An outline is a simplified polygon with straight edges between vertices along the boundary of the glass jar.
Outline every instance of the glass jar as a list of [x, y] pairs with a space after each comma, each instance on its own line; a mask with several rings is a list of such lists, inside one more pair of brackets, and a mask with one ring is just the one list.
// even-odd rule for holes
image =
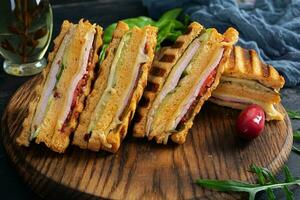
[[46, 65], [46, 60], [44, 56], [51, 40], [53, 21], [52, 10], [48, 0], [2, 0], [0, 8], [0, 53], [4, 58], [3, 69], [9, 74], [20, 76], [27, 76], [39, 73]]

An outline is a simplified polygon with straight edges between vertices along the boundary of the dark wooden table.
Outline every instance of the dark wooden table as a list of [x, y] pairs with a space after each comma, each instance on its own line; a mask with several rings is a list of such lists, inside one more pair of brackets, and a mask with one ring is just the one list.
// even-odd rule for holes
[[[90, 20], [90, 21], [98, 23], [105, 27], [111, 23], [120, 19], [142, 15], [148, 15], [140, 0], [94, 0], [90, 1], [78, 0], [54, 0], [50, 1], [52, 4], [54, 18], [53, 31], [53, 36], [56, 36], [59, 30], [60, 25], [64, 19], [68, 19], [71, 21], [75, 22], [83, 17]], [[0, 149], [0, 189], [1, 199], [9, 199], [11, 200], [16, 199], [20, 200], [25, 199], [39, 199], [39, 197], [32, 192], [29, 187], [24, 184], [21, 178], [14, 169], [6, 155], [1, 142]], [[19, 87], [27, 80], [31, 77], [15, 77], [5, 74], [2, 68], [3, 59], [0, 56], [0, 118], [4, 109], [10, 98], [16, 90]], [[298, 110], [300, 109], [300, 86], [292, 88], [284, 88], [282, 91], [282, 101], [284, 106], [289, 109]], [[292, 152], [287, 163], [289, 167], [294, 175], [300, 177], [300, 156]], [[300, 188], [292, 188], [295, 194], [295, 199], [300, 199]], [[300, 128], [300, 121], [292, 121], [294, 130]], [[283, 192], [275, 192], [279, 199], [285, 199]], [[266, 195], [260, 195], [257, 199], [266, 199]], [[282, 178], [282, 174], [278, 174], [278, 178]]]

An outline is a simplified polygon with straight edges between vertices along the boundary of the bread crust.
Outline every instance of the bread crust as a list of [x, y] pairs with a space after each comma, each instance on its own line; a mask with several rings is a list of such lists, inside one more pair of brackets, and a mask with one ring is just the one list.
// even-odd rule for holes
[[224, 95], [237, 96], [238, 96], [259, 101], [263, 100], [266, 103], [272, 104], [276, 104], [280, 102], [281, 101], [280, 94], [277, 92], [271, 90], [269, 91], [260, 90], [256, 88], [251, 88], [246, 85], [233, 83], [225, 83], [221, 81], [221, 82], [218, 86], [214, 91], [212, 95], [216, 97]]
[[113, 146], [111, 148], [107, 148], [103, 145], [103, 149], [111, 152], [116, 152], [119, 148], [121, 140], [123, 140], [126, 135], [129, 125], [133, 117], [137, 107], [137, 105], [142, 96], [145, 87], [146, 87], [149, 71], [152, 65], [152, 62], [154, 57], [154, 53], [156, 45], [156, 42], [157, 28], [156, 28], [152, 26], [147, 26], [143, 28], [144, 34], [146, 34], [147, 40], [146, 50], [148, 57], [148, 58], [147, 62], [142, 65], [140, 71], [141, 69], [141, 74], [137, 84], [137, 86], [133, 93], [131, 100], [123, 117], [122, 124], [121, 124], [115, 129], [110, 132], [107, 137], [107, 141]]
[[[168, 119], [164, 120], [159, 123], [158, 119], [153, 121], [156, 125], [150, 133], [148, 137], [150, 139], [155, 138], [158, 143], [164, 142], [166, 144], [169, 136], [171, 136], [172, 141], [181, 144], [185, 142], [186, 136], [189, 130], [192, 126], [195, 115], [199, 112], [204, 102], [210, 97], [211, 93], [216, 87], [227, 63], [230, 53], [233, 44], [237, 42], [238, 37], [238, 33], [234, 28], [229, 28], [223, 35], [219, 34], [215, 29], [212, 29], [210, 38], [207, 48], [214, 48], [218, 46], [224, 48], [223, 56], [217, 68], [216, 75], [214, 81], [212, 85], [199, 100], [196, 101], [196, 105], [192, 109], [192, 113], [187, 120], [183, 123], [183, 127], [179, 131], [169, 132], [169, 130], [164, 130], [168, 132], [165, 132], [162, 130], [160, 124], [165, 124]], [[134, 136], [143, 136], [145, 133], [145, 127], [139, 129], [137, 124], [134, 131], [136, 132]], [[149, 97], [146, 105], [152, 104], [158, 93], [157, 87], [151, 94], [153, 100], [149, 102]], [[148, 113], [146, 112], [140, 112], [138, 123], [142, 121], [140, 116], [147, 116]], [[176, 110], [166, 108], [162, 110], [163, 113], [168, 112], [173, 112]], [[159, 79], [159, 76], [153, 78], [150, 76], [149, 80], [161, 84], [154, 78]], [[164, 60], [163, 56], [159, 57], [158, 55], [157, 59]], [[161, 83], [163, 85], [166, 80], [165, 76]], [[197, 37], [199, 34], [198, 32], [193, 38]], [[174, 64], [169, 68], [169, 72], [174, 65]], [[146, 96], [147, 88], [143, 95]], [[170, 102], [168, 99], [168, 103], [164, 106], [167, 106]], [[180, 56], [186, 50], [184, 49]], [[168, 49], [163, 51], [164, 54]], [[158, 87], [163, 87], [161, 85]], [[178, 91], [176, 95], [178, 96]], [[143, 122], [145, 126], [145, 121]], [[169, 119], [172, 120], [172, 117]], [[170, 55], [167, 56], [170, 57]]]
[[280, 75], [274, 67], [266, 64], [261, 61], [258, 55], [255, 50], [246, 50], [239, 46], [235, 46], [231, 53], [229, 58], [229, 62], [224, 71], [224, 76], [236, 77], [237, 78], [253, 80], [257, 81], [261, 83], [267, 87], [272, 88], [278, 91], [283, 87], [285, 82], [284, 78]]
[[61, 29], [61, 30], [59, 34], [54, 40], [54, 47], [52, 51], [48, 55], [48, 62], [47, 66], [43, 69], [41, 75], [40, 74], [40, 79], [36, 86], [34, 90], [34, 94], [35, 98], [29, 103], [28, 110], [28, 114], [24, 120], [22, 126], [22, 130], [20, 134], [16, 139], [16, 143], [21, 146], [26, 146], [28, 147], [30, 143], [29, 139], [31, 134], [31, 125], [36, 109], [38, 103], [43, 90], [43, 88], [53, 60], [65, 36], [73, 24], [66, 20], [62, 22]]
[[70, 142], [70, 134], [74, 131], [77, 126], [78, 121], [78, 117], [83, 110], [85, 100], [89, 94], [91, 90], [91, 84], [94, 79], [94, 69], [99, 59], [98, 52], [100, 48], [102, 45], [102, 28], [99, 26], [93, 25], [88, 22], [90, 21], [81, 21], [78, 23], [83, 23], [84, 27], [83, 28], [87, 30], [91, 29], [95, 29], [95, 37], [93, 43], [93, 58], [91, 62], [88, 67], [89, 67], [87, 75], [88, 75], [87, 82], [87, 83], [83, 88], [82, 94], [81, 95], [76, 98], [78, 98], [76, 106], [74, 107], [70, 117], [69, 122], [66, 127], [65, 126], [63, 133], [61, 130], [60, 132], [59, 124], [55, 125], [59, 128], [56, 128], [51, 141], [51, 149], [61, 153], [65, 151], [65, 150], [68, 146]]
[[[117, 25], [116, 30], [114, 31], [112, 40], [108, 47], [105, 58], [100, 67], [100, 71], [93, 90], [87, 100], [87, 103], [81, 116], [79, 125], [75, 132], [73, 143], [83, 149], [88, 149], [94, 151], [104, 150], [112, 152], [115, 152], [119, 149], [121, 142], [126, 135], [129, 124], [133, 117], [137, 104], [141, 97], [143, 91], [147, 82], [147, 79], [154, 55], [154, 51], [156, 44], [156, 40], [157, 28], [151, 26], [147, 26], [141, 29], [136, 27], [132, 30], [133, 37], [131, 37], [129, 43], [131, 44], [124, 61], [127, 65], [131, 62], [132, 55], [136, 55], [139, 45], [144, 37], [146, 37], [146, 50], [148, 57], [147, 61], [140, 66], [140, 74], [135, 88], [122, 115], [121, 124], [107, 133], [106, 138], [101, 138], [100, 135], [92, 131], [92, 134], [87, 133], [92, 114], [96, 107], [107, 86], [108, 79], [112, 63], [119, 44], [124, 34], [128, 32], [129, 28], [127, 24], [121, 21]], [[98, 129], [100, 125], [96, 121], [95, 129]], [[101, 123], [107, 123], [109, 122], [101, 121]]]
[[97, 142], [101, 139], [95, 137], [91, 139], [88, 133], [88, 127], [90, 122], [91, 116], [107, 85], [108, 78], [110, 71], [110, 67], [114, 57], [117, 48], [120, 41], [121, 41], [122, 37], [129, 29], [128, 25], [120, 21], [117, 26], [115, 31], [114, 31], [112, 40], [107, 49], [106, 52], [105, 58], [100, 67], [96, 75], [96, 80], [93, 89], [88, 97], [86, 101], [86, 105], [80, 117], [79, 124], [75, 131], [73, 140], [73, 144], [83, 149], [87, 149], [89, 144], [89, 148], [95, 151], [99, 150], [101, 146], [101, 142]]
[[211, 87], [208, 88], [204, 96], [202, 96], [195, 106], [192, 116], [184, 123], [183, 127], [184, 128], [179, 131], [171, 135], [171, 140], [176, 143], [181, 144], [182, 144], [186, 141], [186, 137], [188, 133], [190, 128], [192, 127], [195, 116], [200, 112], [201, 108], [206, 100], [208, 100], [211, 95], [212, 91], [215, 90], [219, 83], [221, 77], [224, 71], [224, 70], [228, 63], [228, 59], [230, 55], [231, 51], [233, 47], [232, 45], [236, 43], [238, 39], [238, 32], [234, 29], [233, 28], [229, 28], [223, 35], [224, 36], [224, 40], [222, 41], [226, 41], [227, 44], [224, 44], [224, 51], [223, 56], [218, 66], [216, 75], [213, 83]]
[[272, 113], [268, 113], [265, 107], [266, 105], [265, 103], [261, 101], [257, 101], [252, 99], [247, 103], [242, 104], [242, 103], [233, 102], [225, 101], [219, 99], [212, 96], [209, 100], [215, 104], [222, 106], [229, 107], [235, 109], [243, 110], [244, 109], [251, 104], [255, 104], [260, 105], [264, 110], [265, 108], [266, 119], [267, 121], [276, 120], [283, 120], [284, 118], [284, 114], [278, 111], [277, 104], [268, 104], [269, 107], [270, 105], [274, 109]]
[[[165, 47], [160, 50], [160, 53], [157, 53], [152, 65], [152, 69], [150, 71], [148, 79], [148, 85], [143, 93], [142, 101], [139, 104], [135, 117], [134, 121], [135, 121], [133, 129], [133, 137], [145, 137], [147, 116], [150, 109], [157, 95], [161, 90], [166, 79], [175, 63], [176, 63], [192, 41], [198, 36], [203, 29], [202, 25], [196, 22], [193, 22], [189, 25], [186, 33], [178, 37], [176, 41], [172, 47]], [[172, 60], [170, 61], [167, 60], [168, 57], [172, 57]]]

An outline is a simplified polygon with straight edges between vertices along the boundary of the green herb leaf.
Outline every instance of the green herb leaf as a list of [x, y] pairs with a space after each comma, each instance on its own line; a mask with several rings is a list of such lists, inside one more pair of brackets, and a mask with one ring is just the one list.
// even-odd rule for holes
[[288, 115], [290, 118], [291, 119], [295, 119], [299, 120], [300, 118], [300, 111], [295, 111], [287, 110]]
[[36, 138], [40, 131], [40, 127], [39, 127], [32, 133], [31, 134], [29, 140], [31, 141], [35, 138]]
[[[283, 166], [283, 170], [285, 177], [285, 182], [293, 182], [295, 180], [291, 173], [289, 169], [286, 165]], [[294, 195], [289, 189], [287, 186], [284, 186], [283, 190], [284, 190], [286, 197], [287, 200], [292, 200], [294, 199]]]
[[[265, 168], [258, 167], [255, 165], [251, 165], [250, 167], [250, 171], [251, 171], [257, 175], [258, 177], [258, 182], [260, 185], [264, 185], [270, 181], [272, 184], [277, 183], [276, 179], [275, 178], [269, 170]], [[266, 190], [268, 199], [270, 200], [274, 200], [275, 199], [275, 195], [273, 191], [270, 188]]]
[[294, 146], [292, 146], [292, 151], [300, 155], [300, 149], [298, 147]]
[[[60, 70], [59, 68], [60, 71], [57, 73], [56, 78], [56, 85], [61, 77], [63, 71], [65, 67], [62, 63], [60, 66]], [[62, 61], [61, 60], [61, 62], [62, 62]]]
[[300, 130], [296, 130], [298, 131], [294, 132], [293, 138], [295, 139], [293, 140], [300, 141]]
[[289, 169], [286, 165], [283, 166], [283, 170], [285, 177], [285, 182], [293, 182], [295, 180], [291, 173]]
[[164, 13], [160, 18], [157, 23], [156, 25], [158, 26], [162, 23], [172, 20], [176, 20], [181, 13], [182, 11], [182, 9], [178, 8], [174, 8], [176, 9], [173, 9]]
[[195, 182], [200, 186], [225, 192], [233, 191], [236, 192], [247, 192], [249, 195], [249, 200], [254, 200], [257, 193], [261, 191], [266, 191], [269, 200], [273, 200], [276, 198], [274, 194], [273, 189], [282, 188], [285, 193], [286, 199], [290, 200], [294, 200], [294, 195], [288, 188], [288, 186], [293, 185], [300, 185], [300, 179], [297, 179], [292, 176], [287, 166], [283, 166], [283, 170], [286, 177], [284, 182], [280, 183], [268, 169], [256, 166], [257, 165], [250, 165], [250, 171], [254, 173], [258, 176], [258, 184], [251, 184], [243, 182], [231, 180], [218, 180], [200, 179]]
[[[158, 21], [154, 21], [154, 20], [148, 17], [142, 16], [134, 18], [130, 18], [122, 20], [123, 21], [128, 24], [129, 28], [134, 28], [132, 27], [136, 26], [141, 28], [147, 25], [149, 25], [156, 26], [158, 29], [157, 42], [156, 50], [159, 50], [161, 47], [161, 43], [168, 40], [174, 42], [177, 38], [177, 37], [183, 34], [187, 27], [189, 22], [189, 17], [185, 15], [182, 22], [177, 19], [180, 15], [182, 11], [182, 9], [177, 8], [164, 13]], [[117, 23], [116, 23], [109, 25], [104, 31], [103, 42], [104, 44], [100, 53], [99, 60], [100, 64], [103, 61], [107, 47], [112, 38], [113, 32], [115, 30]]]

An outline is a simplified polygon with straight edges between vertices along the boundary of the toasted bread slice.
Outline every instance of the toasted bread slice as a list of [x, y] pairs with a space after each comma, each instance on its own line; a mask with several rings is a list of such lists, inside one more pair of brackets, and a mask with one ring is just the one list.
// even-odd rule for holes
[[[91, 93], [87, 99], [85, 108], [80, 117], [79, 124], [75, 132], [73, 140], [73, 144], [78, 146], [83, 149], [87, 149], [90, 136], [90, 133], [88, 133], [88, 127], [90, 122], [91, 116], [107, 86], [108, 79], [110, 71], [110, 67], [112, 63], [116, 53], [119, 44], [123, 36], [129, 29], [128, 25], [122, 22], [119, 22], [113, 34], [112, 40], [107, 48], [106, 53], [105, 59], [102, 63], [98, 73], [96, 76], [96, 80], [94, 84], [94, 87]], [[101, 142], [96, 142], [90, 141], [90, 147], [96, 150], [100, 150]]]
[[54, 46], [53, 51], [48, 54], [48, 62], [47, 66], [43, 69], [39, 83], [40, 84], [37, 84], [34, 90], [35, 96], [35, 97], [30, 103], [28, 109], [28, 114], [26, 118], [24, 120], [22, 126], [22, 130], [20, 134], [16, 139], [17, 144], [23, 146], [29, 146], [30, 142], [30, 136], [32, 132], [33, 131], [31, 126], [36, 110], [38, 104], [42, 94], [43, 90], [43, 86], [44, 86], [53, 61], [65, 36], [69, 31], [71, 27], [73, 24], [66, 20], [62, 23], [61, 28], [61, 30], [59, 34], [54, 40]]
[[235, 46], [231, 54], [229, 60], [229, 64], [225, 68], [223, 76], [235, 77], [236, 78], [253, 80], [257, 81], [261, 83], [267, 87], [272, 88], [278, 91], [282, 88], [285, 82], [283, 77], [279, 75], [279, 74], [275, 68], [262, 62], [259, 57], [255, 50], [248, 50], [244, 49], [239, 46]]
[[67, 122], [63, 128], [63, 132], [59, 130], [61, 125], [57, 124], [58, 128], [55, 131], [52, 137], [51, 146], [52, 149], [55, 149], [55, 151], [62, 152], [66, 149], [70, 142], [70, 137], [69, 139], [70, 134], [74, 131], [77, 126], [79, 114], [83, 111], [84, 103], [86, 97], [90, 94], [91, 90], [91, 85], [94, 79], [94, 69], [97, 64], [99, 59], [98, 52], [102, 44], [102, 28], [97, 25], [93, 25], [86, 21], [85, 24], [86, 28], [91, 28], [95, 30], [93, 42], [91, 50], [89, 53], [88, 64], [84, 78], [78, 83], [77, 88], [80, 89], [79, 94], [75, 97], [73, 97], [73, 101], [76, 101], [74, 108], [69, 111], [68, 116]]
[[[209, 100], [214, 103], [218, 105], [219, 105], [232, 108], [237, 109], [243, 110], [244, 109], [248, 106], [252, 104], [256, 104], [262, 107], [266, 115], [266, 119], [267, 121], [276, 120], [282, 120], [284, 119], [284, 115], [277, 109], [277, 104], [269, 104], [262, 101], [258, 101], [256, 100], [243, 97], [239, 96], [235, 96], [228, 94], [220, 96], [217, 96], [219, 97], [213, 95]], [[227, 99], [234, 99], [234, 101], [230, 101]]]
[[232, 52], [227, 66], [225, 68], [224, 73], [221, 79], [221, 82], [212, 95], [214, 97], [209, 100], [219, 105], [225, 106], [237, 109], [243, 109], [252, 104], [258, 104], [265, 110], [267, 120], [283, 120], [283, 114], [278, 111], [275, 105], [281, 102], [279, 91], [284, 86], [284, 79], [272, 66], [264, 64], [259, 58], [257, 54], [254, 50], [247, 50], [240, 47], [236, 46]]
[[[135, 136], [141, 137], [146, 134], [149, 139], [155, 138], [158, 143], [167, 143], [169, 136], [176, 143], [184, 143], [188, 131], [192, 125], [194, 117], [200, 110], [203, 103], [210, 95], [212, 90], [217, 86], [220, 77], [224, 69], [224, 63], [227, 63], [232, 46], [238, 40], [238, 32], [230, 27], [224, 35], [219, 34], [215, 29], [206, 30], [200, 35], [201, 30], [191, 37], [186, 37], [190, 39], [181, 53], [164, 55], [170, 48], [162, 50], [163, 56], [157, 56], [160, 62], [164, 60], [170, 63], [171, 58], [177, 58], [177, 60], [168, 66], [168, 72], [159, 83], [157, 77], [151, 75], [148, 82], [149, 86], [144, 93], [145, 101], [141, 101], [144, 111], [139, 113], [137, 117], [137, 122], [144, 125], [135, 125]], [[152, 91], [152, 98], [146, 95], [147, 91]], [[159, 65], [153, 65], [158, 66], [156, 71], [162, 71]], [[202, 25], [198, 25], [199, 28], [202, 29]], [[194, 26], [198, 23], [193, 23]]]
[[207, 88], [205, 94], [198, 99], [196, 97], [196, 101], [194, 106], [192, 106], [189, 112], [186, 117], [187, 117], [180, 127], [178, 133], [177, 131], [173, 134], [171, 136], [172, 141], [176, 143], [182, 144], [185, 142], [189, 129], [192, 127], [195, 116], [200, 112], [201, 108], [206, 100], [208, 100], [211, 96], [212, 92], [216, 89], [218, 85], [223, 72], [226, 67], [228, 63], [229, 59], [233, 46], [238, 40], [238, 33], [235, 29], [231, 28], [229, 28], [223, 35], [223, 39], [221, 43], [221, 44], [224, 49], [222, 57], [219, 63], [217, 68], [215, 78], [214, 76], [213, 82], [211, 86]]
[[[78, 144], [82, 148], [87, 148], [96, 152], [101, 149], [113, 152], [117, 151], [123, 138], [125, 137], [128, 127], [136, 108], [137, 104], [141, 97], [145, 86], [146, 86], [147, 78], [154, 55], [154, 51], [156, 44], [156, 38], [157, 28], [150, 26], [142, 28], [133, 27], [130, 31], [126, 23], [119, 22], [115, 31], [113, 39], [109, 47], [108, 52], [100, 68], [106, 71], [105, 84], [98, 98], [94, 98], [96, 105], [91, 106], [93, 109], [85, 124], [78, 127], [80, 133], [75, 132], [76, 143], [74, 139], [74, 144]], [[98, 79], [102, 78], [100, 72]], [[120, 41], [120, 36], [122, 37]]]
[[135, 122], [133, 130], [133, 135], [136, 137], [144, 137], [146, 134], [146, 125], [147, 115], [157, 95], [160, 91], [166, 79], [175, 63], [176, 63], [192, 41], [200, 34], [203, 28], [199, 23], [193, 22], [189, 26], [185, 34], [178, 37], [175, 43], [169, 48], [165, 47], [160, 50], [156, 55], [149, 75], [149, 79], [136, 113], [135, 116]]
[[[71, 133], [75, 128], [77, 124], [77, 119], [82, 109], [85, 98], [90, 93], [90, 86], [93, 79], [93, 72], [98, 58], [97, 54], [98, 50], [102, 44], [102, 28], [91, 24], [88, 21], [80, 20], [78, 24], [72, 24], [68, 22], [64, 22], [62, 32], [59, 37], [59, 45], [55, 44], [55, 49], [54, 53], [50, 54], [49, 59], [48, 73], [44, 75], [45, 80], [39, 88], [38, 99], [30, 109], [33, 107], [34, 111], [30, 112], [30, 119], [25, 122], [29, 128], [27, 128], [26, 136], [28, 141], [35, 138], [36, 143], [44, 143], [54, 151], [63, 153], [69, 144], [69, 137]], [[62, 33], [64, 36], [62, 39]]]
[[279, 93], [270, 88], [268, 88], [256, 81], [255, 81], [244, 79], [233, 78], [233, 77], [222, 76], [221, 79], [220, 83], [216, 90], [214, 91], [213, 96], [219, 96], [223, 94], [229, 94], [233, 96], [238, 96], [259, 101], [263, 100], [265, 103], [274, 104], [280, 103], [281, 99]]

